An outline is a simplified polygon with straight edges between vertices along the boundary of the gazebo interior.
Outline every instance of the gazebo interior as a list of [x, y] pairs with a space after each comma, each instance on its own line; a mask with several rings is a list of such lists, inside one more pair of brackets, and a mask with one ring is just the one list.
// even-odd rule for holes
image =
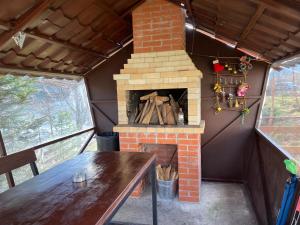
[[256, 224], [269, 225], [300, 224], [300, 186], [298, 182], [300, 166], [300, 2], [294, 0], [42, 0], [2, 0], [0, 15], [0, 225], [39, 224], [78, 224], [82, 225], [107, 224], [159, 224], [163, 225], [230, 224], [245, 225]]

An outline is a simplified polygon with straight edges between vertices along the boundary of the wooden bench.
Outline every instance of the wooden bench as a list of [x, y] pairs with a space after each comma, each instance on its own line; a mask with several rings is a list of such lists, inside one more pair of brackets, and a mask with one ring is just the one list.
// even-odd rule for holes
[[23, 151], [15, 153], [5, 156], [1, 156], [0, 159], [0, 175], [5, 174], [11, 174], [11, 171], [15, 169], [19, 168], [28, 164], [30, 165], [32, 171], [34, 176], [38, 175], [39, 173], [35, 162], [37, 159], [34, 151], [33, 150], [29, 150], [27, 151]]

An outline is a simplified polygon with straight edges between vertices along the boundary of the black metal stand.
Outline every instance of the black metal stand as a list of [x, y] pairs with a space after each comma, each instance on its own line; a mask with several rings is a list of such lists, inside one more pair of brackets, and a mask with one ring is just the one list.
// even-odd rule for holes
[[[157, 194], [156, 175], [156, 160], [155, 160], [150, 167], [148, 171], [149, 174], [151, 178], [152, 199], [152, 209], [153, 225], [158, 225], [157, 212]], [[105, 225], [141, 225], [139, 224], [130, 223], [118, 222], [120, 221], [115, 222], [111, 222], [112, 217], [114, 216], [119, 209], [124, 203], [133, 191], [135, 187], [139, 184], [140, 181], [144, 178], [145, 174], [136, 182], [136, 183], [132, 189], [117, 208], [116, 209], [111, 216], [111, 217]]]
[[156, 186], [157, 188], [156, 183], [156, 164], [155, 161], [151, 167], [151, 177], [152, 193], [152, 203], [153, 219], [153, 225], [157, 225], [158, 224], [157, 219], [157, 195]]

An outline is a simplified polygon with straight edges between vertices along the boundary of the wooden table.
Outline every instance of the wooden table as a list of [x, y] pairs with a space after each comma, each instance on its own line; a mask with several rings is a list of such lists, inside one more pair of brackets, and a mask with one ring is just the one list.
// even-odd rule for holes
[[[156, 190], [155, 165], [155, 156], [149, 153], [115, 152], [98, 152], [96, 153], [88, 152], [82, 154], [55, 167], [42, 174], [31, 179], [1, 194], [0, 195], [0, 224], [3, 225], [63, 225], [96, 225], [109, 224], [113, 216], [128, 197], [142, 178], [146, 175], [148, 171], [151, 171], [153, 220], [153, 224], [157, 225]], [[83, 183], [72, 183], [73, 173], [86, 168], [87, 181]]]

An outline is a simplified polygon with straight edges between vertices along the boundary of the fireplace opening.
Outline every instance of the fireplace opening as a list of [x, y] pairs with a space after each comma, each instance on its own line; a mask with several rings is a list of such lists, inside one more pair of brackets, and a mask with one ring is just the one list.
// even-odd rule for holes
[[161, 164], [160, 165], [165, 167], [170, 165], [177, 170], [178, 168], [178, 162], [177, 145], [169, 144], [142, 144], [142, 148], [141, 151], [144, 152], [152, 153], [156, 155], [156, 163], [157, 165]]
[[185, 87], [181, 89], [169, 89], [147, 90], [131, 90], [127, 91], [127, 111], [128, 123], [131, 124], [156, 125], [181, 125], [188, 124], [188, 99], [187, 97], [188, 91]]

